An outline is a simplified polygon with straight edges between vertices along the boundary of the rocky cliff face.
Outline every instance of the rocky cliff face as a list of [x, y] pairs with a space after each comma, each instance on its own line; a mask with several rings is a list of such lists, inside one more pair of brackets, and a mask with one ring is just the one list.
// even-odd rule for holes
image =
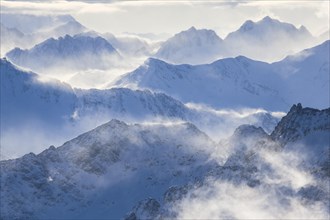
[[279, 142], [284, 145], [290, 142], [293, 142], [304, 137], [313, 132], [318, 131], [330, 131], [330, 108], [322, 110], [315, 109], [311, 108], [303, 108], [300, 103], [296, 105], [293, 105], [287, 115], [283, 117], [279, 124], [275, 128], [275, 130], [271, 133], [271, 137], [275, 140]]

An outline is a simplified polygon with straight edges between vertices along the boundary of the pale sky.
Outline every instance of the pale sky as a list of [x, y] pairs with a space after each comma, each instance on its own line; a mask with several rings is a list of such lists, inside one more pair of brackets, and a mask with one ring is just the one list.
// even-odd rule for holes
[[329, 30], [329, 0], [319, 1], [314, 0], [304, 1], [297, 0], [291, 1], [252, 1], [248, 0], [244, 1], [231, 0], [223, 1], [198, 1], [172, 0], [164, 1], [158, 0], [134, 1], [105, 1], [107, 0], [84, 1], [73, 0], [67, 1], [63, 0], [59, 1], [46, 0], [42, 1], [33, 0], [28, 1], [8, 0], [1, 0], [1, 13], [55, 14], [71, 14], [80, 22], [87, 27], [99, 32], [110, 32], [115, 34], [119, 34], [124, 32], [143, 33], [165, 33], [174, 34], [190, 27], [213, 29], [223, 38], [230, 32], [236, 30], [244, 21], [249, 20], [257, 21], [267, 15], [280, 20], [291, 23], [297, 26], [304, 25], [314, 35], [318, 35]]

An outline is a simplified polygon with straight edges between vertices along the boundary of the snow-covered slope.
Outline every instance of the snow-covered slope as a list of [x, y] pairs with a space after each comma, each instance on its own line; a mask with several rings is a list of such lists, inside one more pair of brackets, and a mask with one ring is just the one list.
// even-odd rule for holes
[[[127, 124], [117, 120], [113, 120], [89, 132], [85, 133], [57, 148], [52, 147], [37, 155], [31, 153], [15, 160], [1, 161], [1, 215], [2, 219], [21, 218], [41, 219], [51, 216], [58, 219], [67, 218], [88, 219], [92, 218], [105, 219], [113, 218], [142, 219], [148, 218], [157, 219], [167, 218], [176, 219], [185, 219], [193, 217], [197, 219], [222, 218], [226, 217], [239, 218], [246, 216], [250, 218], [318, 218], [323, 219], [329, 217], [328, 202], [329, 191], [327, 184], [330, 176], [325, 172], [329, 165], [315, 163], [313, 169], [302, 160], [295, 160], [303, 155], [305, 151], [286, 151], [290, 146], [312, 134], [316, 135], [320, 131], [315, 126], [314, 121], [322, 121], [329, 110], [302, 109], [299, 105], [291, 108], [290, 112], [279, 124], [271, 136], [267, 135], [262, 129], [248, 125], [240, 126], [226, 143], [216, 144], [195, 126], [189, 123], [147, 124]], [[304, 129], [309, 129], [309, 133], [297, 139], [288, 138], [292, 141], [284, 146], [277, 142], [275, 134], [279, 128], [285, 137], [292, 135], [292, 129], [301, 130], [294, 121], [298, 119], [304, 121]], [[313, 142], [306, 143], [313, 152], [318, 153]], [[329, 133], [329, 127], [321, 130]], [[261, 198], [261, 201], [254, 201], [253, 198]]]
[[38, 155], [29, 154], [19, 159], [1, 162], [1, 218], [5, 219], [14, 218], [25, 218], [42, 219], [51, 216], [56, 219], [69, 218], [89, 219], [93, 218], [102, 219], [120, 219], [140, 200], [149, 196], [160, 198], [165, 190], [172, 185], [184, 183], [199, 177], [201, 173], [206, 172], [212, 162], [207, 162], [207, 156], [214, 143], [204, 134], [197, 129], [194, 125], [185, 123], [169, 125], [128, 125], [120, 121], [114, 120], [70, 141], [58, 148], [51, 147]]
[[96, 38], [79, 35], [72, 36], [66, 35], [57, 39], [51, 38], [39, 44], [28, 50], [22, 50], [17, 48], [7, 53], [6, 56], [9, 60], [18, 65], [24, 67], [37, 71], [43, 72], [44, 71], [51, 72], [57, 69], [63, 70], [68, 69], [87, 69], [92, 68], [99, 69], [103, 69], [113, 65], [120, 57], [120, 56], [112, 45], [103, 38], [99, 37], [94, 37]]
[[284, 83], [288, 85], [285, 92], [287, 100], [291, 100], [295, 103], [301, 102], [305, 105], [314, 106], [320, 108], [325, 108], [329, 107], [329, 95], [330, 87], [329, 89], [330, 79], [329, 69], [330, 55], [330, 41], [328, 40], [317, 46], [304, 50], [294, 55], [289, 56], [279, 62], [273, 63], [271, 66], [274, 72], [282, 76]]
[[154, 56], [158, 58], [174, 64], [200, 64], [209, 63], [221, 58], [220, 54], [225, 54], [225, 48], [222, 40], [214, 31], [203, 29], [197, 30], [194, 26], [189, 29], [181, 32], [175, 35], [163, 43], [158, 51]]
[[242, 55], [254, 59], [266, 61], [270, 62], [279, 60], [290, 54], [297, 52], [305, 48], [311, 47], [317, 43], [317, 39], [313, 37], [305, 27], [296, 28], [294, 25], [276, 20], [267, 16], [258, 22], [254, 22], [250, 20], [246, 21], [238, 30], [228, 34], [224, 41], [229, 50], [229, 55], [234, 56]]
[[286, 111], [291, 103], [301, 102], [307, 105], [325, 108], [329, 106], [329, 40], [322, 44], [312, 48], [303, 51], [276, 63], [270, 64], [252, 60], [241, 56], [235, 58], [221, 59], [211, 64], [191, 66], [192, 65], [174, 65], [152, 58], [148, 59], [144, 64], [134, 71], [125, 75], [120, 79], [115, 82], [112, 86], [139, 88], [146, 88], [163, 92], [176, 98], [185, 103], [192, 102], [205, 104], [217, 108], [221, 107], [234, 108], [244, 107], [263, 108], [270, 110], [277, 110]]
[[3, 128], [10, 121], [21, 122], [25, 120], [32, 120], [33, 118], [37, 118], [47, 121], [50, 123], [59, 122], [59, 120], [64, 120], [69, 118], [74, 109], [74, 104], [76, 101], [76, 96], [73, 90], [69, 85], [56, 80], [46, 79], [45, 80], [34, 73], [30, 72], [25, 72], [19, 69], [5, 59], [1, 59], [1, 123]]
[[180, 102], [162, 93], [153, 93], [147, 90], [143, 91], [137, 90], [136, 91], [123, 88], [113, 88], [115, 89], [101, 90], [92, 89], [90, 90], [75, 90], [78, 98], [76, 115], [78, 116], [103, 114], [104, 116], [108, 115], [108, 121], [111, 118], [131, 118], [140, 119], [140, 120], [154, 117], [175, 118], [185, 120], [190, 115], [190, 110]]
[[32, 72], [27, 72], [18, 68], [5, 59], [1, 59], [1, 112], [4, 124], [9, 121], [17, 119], [17, 121], [37, 117], [47, 123], [54, 123], [60, 119], [67, 120], [74, 116], [77, 120], [84, 117], [95, 117], [102, 115], [107, 117], [106, 122], [115, 117], [126, 118], [124, 117], [145, 119], [149, 117], [171, 117], [179, 119], [186, 119], [189, 115], [191, 110], [180, 102], [162, 93], [153, 93], [149, 91], [133, 90], [122, 88], [116, 88], [104, 90], [90, 89], [91, 90], [72, 89], [70, 85], [61, 82], [50, 78], [42, 77]]
[[[188, 65], [172, 65], [156, 59], [150, 58], [144, 64], [134, 71], [125, 75], [114, 84], [117, 86], [123, 86], [145, 88], [164, 92], [186, 103], [190, 102], [201, 103], [217, 108], [225, 107], [229, 108], [250, 107], [255, 108], [264, 107], [268, 109], [285, 109], [286, 105], [279, 95], [277, 90], [276, 90], [268, 84], [275, 84], [280, 80], [277, 76], [268, 72], [261, 72], [260, 69], [267, 67], [266, 63], [251, 61], [243, 57], [233, 58], [220, 60], [211, 64], [194, 66]], [[267, 79], [272, 79], [271, 83], [267, 84], [261, 83]]]

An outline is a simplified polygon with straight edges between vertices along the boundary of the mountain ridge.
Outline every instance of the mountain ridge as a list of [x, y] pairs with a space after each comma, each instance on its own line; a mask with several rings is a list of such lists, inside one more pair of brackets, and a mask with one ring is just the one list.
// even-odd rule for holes
[[[310, 172], [316, 178], [313, 183], [301, 183], [296, 186], [286, 182], [277, 182], [281, 171], [266, 155], [270, 154], [274, 157], [285, 156], [285, 150], [273, 149], [266, 146], [272, 146], [272, 142], [264, 142], [269, 136], [262, 129], [251, 126], [241, 126], [236, 132], [236, 140], [232, 143], [234, 148], [241, 148], [227, 156], [223, 152], [214, 157], [218, 149], [223, 149], [224, 144], [218, 145], [191, 123], [161, 124], [130, 124], [117, 120], [112, 120], [71, 140], [56, 148], [52, 146], [48, 149], [37, 155], [31, 153], [14, 160], [1, 161], [1, 199], [6, 202], [1, 204], [2, 208], [1, 217], [6, 218], [14, 216], [18, 218], [27, 217], [42, 218], [50, 214], [59, 218], [87, 218], [131, 217], [142, 218], [147, 216], [158, 219], [163, 217], [178, 218], [184, 214], [184, 210], [173, 209], [173, 206], [181, 206], [185, 199], [204, 199], [196, 190], [210, 189], [213, 183], [220, 185], [223, 181], [253, 190], [262, 189], [267, 186], [267, 190], [272, 199], [281, 201], [285, 198], [290, 200], [301, 199], [309, 202], [301, 208], [312, 208], [307, 204], [329, 204], [325, 197], [318, 197], [319, 194], [328, 193], [322, 184], [328, 177], [322, 172], [314, 173], [307, 168], [305, 172]], [[286, 119], [282, 119], [280, 124], [302, 111], [313, 111], [307, 108], [302, 109], [299, 104], [293, 106]], [[33, 194], [34, 207], [28, 203], [19, 203], [21, 195], [28, 198]], [[92, 211], [96, 207], [102, 211], [102, 215]], [[248, 140], [250, 135], [257, 141], [253, 144]], [[307, 117], [317, 118], [321, 115], [311, 114]], [[18, 185], [21, 194], [15, 195]], [[243, 144], [250, 147], [244, 149], [239, 146]], [[220, 210], [231, 211], [221, 206]], [[218, 158], [221, 154], [225, 163]], [[283, 130], [290, 135], [290, 129]], [[220, 213], [216, 212], [217, 216], [224, 216]], [[291, 193], [283, 196], [283, 192]], [[312, 110], [321, 112], [326, 110]], [[314, 123], [307, 123], [307, 127]], [[195, 197], [190, 198], [192, 192]], [[56, 212], [59, 208], [63, 212]], [[211, 177], [212, 183], [208, 181]], [[273, 195], [273, 191], [278, 193]]]
[[[327, 107], [328, 99], [326, 95], [321, 97], [316, 94], [326, 94], [329, 89], [328, 70], [329, 72], [329, 53], [327, 53], [329, 46], [329, 40], [317, 46], [303, 51], [278, 62], [270, 64], [263, 62], [252, 60], [243, 56], [221, 59], [210, 64], [196, 65], [189, 65], [185, 64], [177, 65], [170, 64], [163, 61], [152, 58], [148, 59], [145, 63], [132, 72], [126, 74], [108, 86], [135, 88], [144, 88], [163, 92], [180, 100], [184, 103], [194, 102], [195, 103], [202, 103], [217, 108], [222, 107], [259, 107], [274, 110], [288, 110], [290, 103], [301, 102], [305, 104], [322, 108]], [[304, 95], [304, 91], [308, 91], [308, 95]], [[203, 93], [198, 92], [203, 88]]]

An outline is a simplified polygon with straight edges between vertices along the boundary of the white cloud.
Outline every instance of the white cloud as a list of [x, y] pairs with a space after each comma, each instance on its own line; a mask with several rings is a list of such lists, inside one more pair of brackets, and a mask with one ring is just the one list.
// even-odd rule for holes
[[71, 14], [88, 27], [100, 32], [122, 33], [126, 31], [140, 33], [146, 32], [163, 33], [165, 32], [173, 34], [190, 27], [214, 29], [223, 37], [230, 32], [236, 30], [246, 19], [257, 20], [265, 16], [269, 15], [284, 21], [292, 23], [297, 26], [304, 25], [316, 35], [329, 29], [329, 1], [323, 1], [312, 2], [304, 1], [238, 1], [234, 0], [228, 1], [167, 1], [161, 0], [157, 1], [108, 1], [102, 0], [90, 1], [13, 1], [4, 0], [2, 2], [2, 12], [27, 13], [41, 14], [48, 13]]
[[42, 15], [47, 14], [69, 14], [84, 13], [88, 11], [89, 13], [108, 12], [113, 12], [119, 10], [119, 8], [115, 7], [111, 4], [99, 2], [96, 2], [92, 4], [86, 2], [76, 1], [45, 1], [41, 2], [37, 1], [10, 1], [6, 0], [2, 1], [1, 5], [3, 13], [21, 13]]
[[266, 187], [257, 189], [242, 185], [236, 186], [230, 183], [222, 182], [210, 183], [211, 186], [202, 187], [192, 193], [185, 198], [179, 206], [179, 214], [178, 219], [327, 219], [328, 217], [324, 208], [321, 204], [307, 205], [297, 199], [283, 196], [278, 196], [279, 192], [271, 188]]

